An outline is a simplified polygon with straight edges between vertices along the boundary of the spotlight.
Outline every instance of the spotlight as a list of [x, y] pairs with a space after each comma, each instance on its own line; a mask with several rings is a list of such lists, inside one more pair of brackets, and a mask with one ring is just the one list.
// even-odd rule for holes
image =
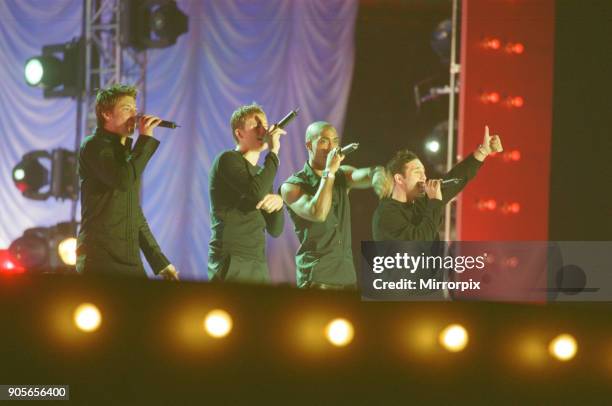
[[437, 153], [440, 149], [440, 143], [436, 140], [429, 140], [431, 141], [427, 141], [425, 145], [426, 150], [427, 150], [433, 153]]
[[26, 62], [24, 68], [24, 76], [27, 84], [34, 87], [40, 87], [44, 90], [43, 94], [45, 98], [70, 97], [75, 97], [83, 91], [84, 85], [84, 63], [83, 40], [76, 38], [70, 42], [60, 44], [46, 45], [42, 47], [42, 55], [29, 58]]
[[25, 268], [12, 256], [9, 250], [0, 250], [0, 275], [7, 275], [20, 274], [25, 272]]
[[450, 19], [446, 19], [438, 24], [435, 29], [432, 35], [430, 43], [433, 50], [438, 56], [440, 60], [443, 65], [448, 65], [450, 62], [450, 51], [451, 45], [452, 27], [452, 23]]
[[485, 104], [494, 104], [499, 102], [500, 100], [500, 94], [497, 92], [484, 92], [486, 93], [482, 93], [480, 97], [481, 101]]
[[77, 242], [76, 238], [72, 237], [68, 237], [61, 241], [58, 245], [58, 254], [60, 258], [65, 265], [74, 266], [76, 265], [76, 259], [77, 257], [76, 252]]
[[40, 159], [48, 160], [48, 166], [51, 167], [51, 155], [46, 151], [33, 151], [24, 155], [21, 160], [13, 169], [13, 181], [24, 197], [36, 200], [46, 200], [50, 195], [50, 189], [43, 191], [44, 187], [49, 185], [50, 181], [49, 176], [49, 169], [45, 166], [41, 164]]
[[446, 327], [440, 334], [439, 339], [442, 346], [449, 351], [454, 352], [458, 352], [463, 350], [467, 346], [468, 340], [468, 334], [464, 327], [458, 324], [453, 324]]
[[577, 343], [573, 336], [566, 334], [561, 334], [551, 341], [549, 347], [549, 351], [552, 356], [562, 361], [567, 361], [573, 358], [577, 351]]
[[101, 324], [102, 319], [101, 314], [99, 310], [95, 305], [88, 303], [84, 303], [79, 306], [76, 309], [73, 316], [74, 322], [77, 328], [85, 332], [92, 332], [98, 329]]
[[[45, 200], [52, 196], [61, 199], [77, 200], [76, 154], [74, 152], [60, 148], [51, 152], [43, 151], [33, 151], [24, 155], [21, 160], [13, 169], [12, 175], [15, 185], [20, 191], [24, 197], [35, 200]], [[51, 170], [51, 176], [48, 175]]]
[[525, 102], [523, 97], [519, 96], [514, 96], [516, 97], [508, 97], [506, 100], [506, 105], [509, 107], [515, 108], [519, 108], [523, 107]]
[[519, 42], [520, 43], [508, 43], [505, 48], [506, 52], [510, 54], [514, 54], [519, 55], [523, 53], [525, 49], [525, 48], [523, 44]]
[[36, 273], [53, 272], [60, 273], [73, 271], [76, 263], [76, 235], [77, 223], [66, 222], [68, 223], [60, 223], [55, 226], [49, 227], [38, 227], [25, 230], [22, 236], [13, 241], [9, 247], [9, 251], [14, 258], [19, 261], [27, 271]]
[[223, 310], [216, 309], [208, 313], [204, 321], [204, 327], [207, 333], [211, 336], [215, 338], [221, 338], [226, 336], [230, 333], [233, 324], [231, 316], [227, 312]]
[[130, 46], [138, 50], [143, 50], [149, 48], [164, 48], [175, 44], [179, 36], [188, 31], [188, 17], [177, 6], [176, 1], [170, 0], [129, 0], [120, 2], [120, 11], [122, 16], [120, 33], [122, 33], [120, 39], [122, 46]]
[[39, 86], [43, 78], [45, 72], [43, 63], [39, 57], [34, 57], [26, 61], [25, 68], [25, 79], [27, 84], [31, 86]]
[[497, 204], [496, 200], [492, 199], [480, 199], [477, 203], [476, 205], [479, 211], [493, 211], [497, 208]]
[[481, 42], [481, 46], [485, 49], [490, 50], [499, 50], [501, 46], [501, 42], [499, 38], [492, 37], [494, 38], [486, 38]]
[[347, 320], [342, 318], [332, 320], [326, 327], [325, 330], [325, 334], [328, 340], [332, 344], [339, 347], [348, 345], [352, 340], [354, 336], [354, 329], [351, 323]]

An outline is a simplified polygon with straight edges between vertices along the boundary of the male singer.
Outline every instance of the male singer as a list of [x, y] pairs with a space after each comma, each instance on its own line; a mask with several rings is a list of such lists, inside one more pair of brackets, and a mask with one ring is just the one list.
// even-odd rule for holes
[[286, 203], [300, 243], [296, 256], [297, 276], [297, 286], [304, 288], [337, 289], [355, 289], [356, 277], [353, 260], [351, 242], [350, 205], [348, 193], [351, 188], [372, 188], [372, 179], [376, 173], [383, 173], [383, 167], [357, 169], [350, 166], [340, 165], [344, 157], [339, 151], [339, 138], [336, 130], [330, 123], [319, 121], [311, 124], [307, 129], [305, 136], [305, 143], [308, 153], [308, 160], [301, 171], [294, 174], [283, 183], [281, 190], [282, 197]]
[[[136, 116], [136, 87], [116, 84], [109, 88], [98, 91], [96, 98], [97, 127], [93, 135], [86, 137], [80, 148], [78, 162], [78, 174], [80, 179], [82, 220], [77, 242], [77, 271], [84, 274], [103, 275], [146, 276], [140, 256], [141, 249], [154, 273], [171, 280], [178, 280], [178, 272], [161, 251], [144, 217], [139, 200], [140, 178], [149, 160], [159, 146], [159, 141], [153, 138], [153, 130], [162, 121], [156, 116]], [[133, 148], [131, 136], [138, 124], [139, 136]]]
[[444, 214], [444, 205], [457, 195], [476, 174], [486, 157], [495, 152], [503, 151], [501, 140], [498, 135], [490, 136], [488, 127], [485, 127], [485, 133], [483, 143], [469, 156], [458, 164], [442, 178], [447, 179], [455, 178], [460, 180], [459, 184], [449, 186], [442, 191], [440, 180], [427, 179], [423, 165], [415, 154], [407, 150], [398, 151], [387, 165], [386, 187], [381, 187], [380, 201], [372, 220], [373, 237], [375, 241], [395, 240], [400, 241], [435, 241], [439, 239], [438, 233]]
[[[276, 238], [283, 232], [284, 220], [282, 209], [283, 202], [280, 196], [272, 192], [273, 183], [279, 164], [280, 137], [287, 132], [274, 126], [269, 129], [266, 115], [261, 106], [254, 103], [240, 107], [232, 114], [230, 122], [233, 137], [236, 144], [235, 149], [222, 152], [214, 161], [210, 175], [210, 217], [212, 234], [209, 246], [208, 276], [210, 281], [228, 281], [254, 283], [269, 283], [269, 274], [265, 251], [265, 231]], [[264, 159], [263, 167], [257, 166], [261, 152], [270, 148]]]

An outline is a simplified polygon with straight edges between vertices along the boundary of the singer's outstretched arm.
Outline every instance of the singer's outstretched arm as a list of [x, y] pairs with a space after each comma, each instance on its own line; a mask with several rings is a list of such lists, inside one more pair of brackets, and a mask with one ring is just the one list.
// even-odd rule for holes
[[346, 177], [347, 184], [349, 188], [362, 189], [370, 188], [374, 186], [372, 181], [375, 176], [377, 172], [384, 171], [384, 168], [381, 166], [361, 168], [357, 168], [350, 166], [346, 165], [342, 165], [341, 168], [344, 173]]
[[444, 203], [447, 203], [459, 193], [460, 193], [470, 180], [473, 179], [487, 157], [493, 153], [502, 152], [503, 150], [500, 136], [496, 134], [492, 136], [489, 133], [489, 127], [485, 126], [483, 141], [473, 153], [453, 167], [443, 178], [445, 179], [456, 178], [463, 179], [463, 182], [456, 185], [451, 185], [444, 190], [443, 197]]
[[483, 162], [475, 158], [474, 154], [470, 154], [469, 156], [454, 166], [447, 174], [443, 176], [443, 179], [450, 179], [455, 178], [463, 180], [457, 184], [452, 184], [444, 188], [442, 195], [443, 197], [443, 202], [446, 203], [451, 200], [464, 189], [468, 182], [475, 177]]

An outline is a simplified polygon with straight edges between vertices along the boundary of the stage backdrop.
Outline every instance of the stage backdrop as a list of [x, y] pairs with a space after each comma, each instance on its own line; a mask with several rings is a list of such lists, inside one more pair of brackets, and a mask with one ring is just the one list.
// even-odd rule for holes
[[[171, 48], [148, 51], [147, 96], [147, 112], [178, 122], [182, 127], [174, 131], [161, 129], [155, 134], [163, 142], [145, 171], [143, 191], [143, 209], [151, 227], [164, 251], [186, 279], [205, 279], [210, 232], [209, 217], [208, 177], [211, 164], [218, 153], [234, 147], [229, 124], [230, 115], [237, 106], [255, 101], [264, 106], [270, 122], [276, 121], [293, 108], [300, 107], [300, 116], [289, 127], [280, 152], [281, 167], [276, 182], [276, 187], [294, 171], [301, 169], [307, 157], [303, 137], [307, 125], [314, 120], [329, 120], [342, 132], [354, 61], [354, 28], [358, 5], [357, 1], [335, 0], [275, 0], [243, 1], [193, 0], [178, 2], [179, 8], [189, 16], [189, 31]], [[24, 154], [33, 149], [73, 148], [75, 135], [75, 102], [69, 99], [44, 100], [40, 89], [27, 87], [22, 76], [25, 59], [40, 54], [42, 45], [66, 42], [81, 33], [82, 2], [78, 0], [1, 0], [0, 5], [0, 96], [0, 202], [1, 206], [0, 247], [6, 247], [28, 227], [52, 225], [70, 218], [70, 202], [39, 202], [23, 198], [12, 183], [11, 170]], [[298, 245], [287, 214], [284, 234], [277, 239], [269, 239], [268, 257], [273, 280], [277, 282], [294, 282], [294, 253]]]

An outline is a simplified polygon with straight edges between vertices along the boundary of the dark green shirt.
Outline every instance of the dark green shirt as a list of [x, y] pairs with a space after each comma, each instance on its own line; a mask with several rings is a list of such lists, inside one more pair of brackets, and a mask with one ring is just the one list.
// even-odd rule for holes
[[471, 155], [464, 160], [457, 164], [443, 179], [458, 178], [464, 180], [457, 185], [451, 185], [442, 191], [443, 200], [430, 199], [426, 196], [419, 197], [413, 202], [404, 203], [390, 198], [383, 198], [375, 211], [372, 222], [373, 237], [374, 241], [434, 241], [439, 239], [439, 231], [444, 214], [444, 205], [457, 195], [476, 174], [482, 163]]
[[[334, 285], [355, 285], [356, 279], [351, 244], [350, 203], [348, 195], [349, 189], [344, 172], [340, 168], [335, 175], [332, 199], [332, 206], [324, 222], [312, 222], [301, 217], [288, 207], [288, 211], [294, 224], [294, 228], [300, 243], [296, 256], [297, 285], [302, 288], [313, 282]], [[290, 177], [284, 182], [300, 186], [303, 192], [314, 197], [318, 189], [321, 179], [313, 170], [307, 162], [303, 169]]]
[[140, 136], [131, 151], [132, 140], [128, 137], [126, 145], [121, 144], [120, 136], [98, 128], [93, 134], [85, 138], [81, 145], [78, 160], [78, 171], [81, 193], [81, 225], [78, 237], [77, 250], [77, 268], [79, 272], [136, 274], [144, 275], [140, 254], [141, 248], [152, 269], [156, 274], [170, 263], [161, 251], [143, 215], [139, 200], [140, 182], [141, 176], [149, 160], [159, 146], [159, 141], [150, 136]]
[[[264, 281], [267, 277], [267, 270], [265, 250], [265, 230], [274, 237], [280, 236], [284, 225], [284, 218], [282, 210], [270, 214], [255, 208], [258, 202], [273, 190], [273, 183], [279, 164], [278, 156], [271, 151], [265, 157], [263, 167], [253, 165], [238, 151], [232, 150], [221, 153], [215, 160], [211, 169], [209, 182], [210, 188], [210, 219], [212, 232], [209, 248], [208, 275], [209, 279], [250, 281], [257, 282]], [[228, 269], [231, 263], [240, 264], [239, 269]]]

